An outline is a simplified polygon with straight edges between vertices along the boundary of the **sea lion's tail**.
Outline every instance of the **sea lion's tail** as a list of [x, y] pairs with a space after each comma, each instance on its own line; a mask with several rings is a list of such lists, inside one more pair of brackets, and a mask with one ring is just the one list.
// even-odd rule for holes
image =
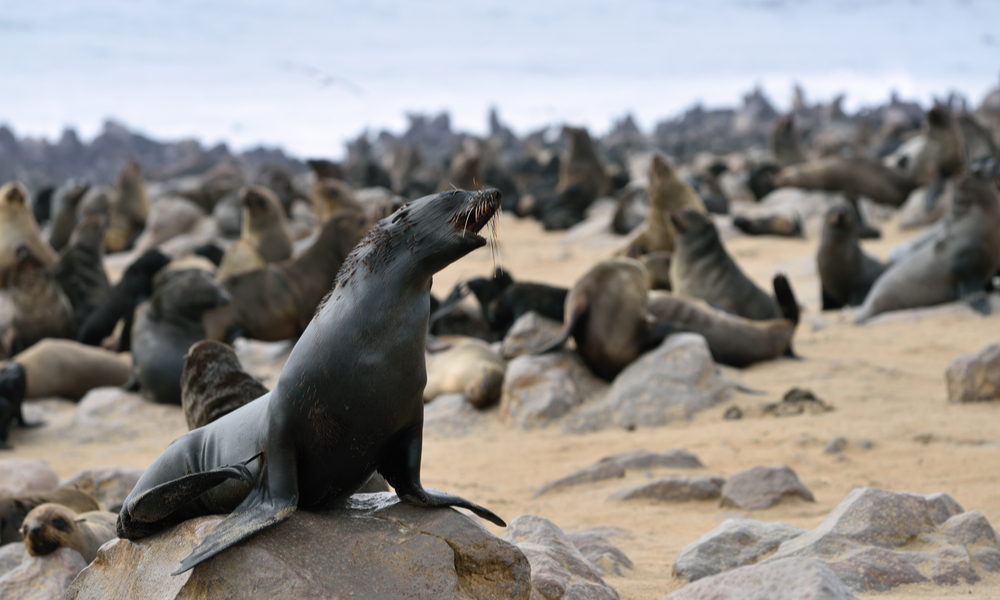
[[793, 291], [785, 275], [780, 273], [773, 278], [773, 286], [776, 300], [779, 307], [784, 318], [789, 320], [798, 325], [800, 318], [800, 309]]

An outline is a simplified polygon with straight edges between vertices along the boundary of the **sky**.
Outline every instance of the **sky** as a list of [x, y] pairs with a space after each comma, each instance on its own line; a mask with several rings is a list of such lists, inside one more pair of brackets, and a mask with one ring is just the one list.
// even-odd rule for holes
[[88, 140], [109, 117], [157, 139], [197, 138], [209, 145], [223, 140], [236, 150], [258, 145], [279, 146], [296, 155], [340, 157], [345, 141], [366, 130], [404, 131], [407, 113], [450, 111], [454, 129], [484, 133], [490, 106], [520, 134], [555, 122], [585, 125], [598, 134], [629, 112], [645, 130], [693, 105], [734, 106], [753, 86], [761, 86], [778, 108], [788, 108], [794, 83], [800, 82], [810, 100], [826, 100], [843, 91], [849, 109], [886, 100], [892, 90], [925, 104], [955, 89], [975, 103], [1000, 83], [1000, 1], [946, 0], [702, 0], [690, 2], [554, 0], [548, 1], [367, 0], [309, 1], [220, 0], [214, 1], [8, 0], [0, 14], [0, 81], [4, 81], [0, 119], [19, 135], [56, 137], [69, 125]]

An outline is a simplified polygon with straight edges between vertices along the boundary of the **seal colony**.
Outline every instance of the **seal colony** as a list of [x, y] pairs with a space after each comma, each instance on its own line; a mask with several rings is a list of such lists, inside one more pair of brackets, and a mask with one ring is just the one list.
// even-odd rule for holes
[[334, 287], [292, 351], [273, 391], [208, 425], [185, 434], [165, 450], [145, 472], [123, 505], [117, 524], [118, 537], [136, 540], [188, 519], [209, 514], [230, 513], [184, 561], [175, 574], [182, 573], [252, 535], [287, 520], [297, 508], [318, 510], [332, 507], [362, 486], [376, 471], [385, 477], [402, 501], [422, 507], [458, 506], [503, 527], [505, 522], [491, 511], [457, 496], [423, 488], [420, 481], [424, 387], [427, 379], [424, 355], [429, 317], [431, 276], [487, 242], [479, 234], [500, 208], [501, 194], [494, 189], [475, 193], [455, 191], [417, 199], [376, 224], [349, 256], [341, 268]]

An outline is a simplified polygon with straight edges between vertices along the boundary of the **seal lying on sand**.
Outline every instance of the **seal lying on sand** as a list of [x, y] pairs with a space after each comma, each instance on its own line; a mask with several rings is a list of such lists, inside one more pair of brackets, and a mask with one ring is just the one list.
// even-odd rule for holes
[[857, 306], [863, 303], [874, 282], [887, 269], [885, 265], [863, 252], [859, 244], [860, 234], [855, 210], [849, 204], [840, 204], [830, 208], [826, 215], [817, 257], [818, 269], [821, 281], [822, 309], [827, 310], [837, 309], [845, 306]]
[[501, 196], [495, 189], [476, 193], [457, 191], [420, 198], [375, 225], [342, 265], [335, 286], [291, 352], [273, 391], [208, 425], [185, 434], [166, 449], [145, 472], [123, 505], [116, 530], [121, 538], [138, 539], [185, 520], [207, 514], [230, 513], [180, 565], [179, 574], [260, 531], [287, 520], [297, 508], [316, 510], [331, 508], [362, 486], [375, 471], [381, 473], [404, 502], [425, 507], [459, 506], [500, 526], [506, 524], [492, 512], [457, 496], [423, 488], [420, 482], [426, 344], [432, 275], [487, 242], [477, 234], [499, 209]]
[[37, 506], [24, 519], [21, 530], [28, 553], [33, 556], [46, 556], [63, 547], [68, 547], [80, 553], [86, 562], [90, 563], [96, 558], [98, 549], [105, 543], [115, 538], [115, 514], [107, 511], [99, 510], [78, 513], [60, 504], [48, 503]]

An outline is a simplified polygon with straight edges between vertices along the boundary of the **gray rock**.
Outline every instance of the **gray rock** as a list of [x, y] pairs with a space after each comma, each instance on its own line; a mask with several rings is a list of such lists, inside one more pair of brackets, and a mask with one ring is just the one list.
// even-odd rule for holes
[[667, 596], [664, 600], [799, 600], [807, 598], [811, 600], [857, 600], [856, 596], [845, 586], [831, 570], [817, 561], [803, 558], [790, 558], [774, 562], [742, 567], [728, 572], [701, 579]]
[[783, 523], [771, 523], [742, 519], [728, 519], [719, 526], [683, 549], [678, 555], [673, 565], [674, 575], [692, 582], [702, 578], [754, 563], [776, 550], [781, 543], [807, 533], [807, 530]]
[[577, 548], [557, 526], [547, 519], [532, 515], [521, 515], [513, 520], [508, 527], [503, 539], [515, 545], [526, 555], [531, 566], [532, 598], [551, 600], [604, 600], [618, 600], [618, 593], [603, 580], [597, 569]]
[[782, 466], [758, 466], [732, 476], [725, 482], [722, 491], [722, 506], [733, 506], [747, 510], [756, 510], [765, 509], [780, 502], [787, 496], [798, 496], [808, 501], [815, 501], [814, 496], [799, 480], [794, 471], [783, 464]]
[[90, 494], [110, 510], [114, 512], [120, 507], [143, 473], [145, 469], [137, 467], [98, 467], [81, 471], [72, 477], [60, 483], [60, 487], [74, 485]]
[[582, 554], [598, 571], [603, 576], [611, 574], [623, 576], [622, 568], [632, 570], [634, 565], [624, 552], [607, 539], [607, 532], [617, 528], [599, 527], [577, 532], [565, 532], [566, 536]]
[[172, 429], [182, 433], [187, 431], [187, 425], [180, 406], [156, 404], [145, 400], [140, 396], [115, 387], [103, 387], [92, 390], [80, 400], [72, 424], [67, 433], [69, 438], [80, 444], [87, 444], [97, 440], [106, 441], [114, 439], [132, 439], [142, 436], [144, 432]]
[[62, 600], [70, 584], [88, 564], [77, 551], [67, 548], [61, 548], [49, 555], [42, 557], [29, 556], [23, 543], [12, 543], [0, 547], [0, 598], [7, 600]]
[[575, 353], [565, 351], [535, 356], [527, 355], [516, 357], [508, 365], [504, 383], [500, 409], [501, 419], [523, 429], [542, 428], [563, 417], [572, 409], [584, 403], [587, 399], [604, 393], [607, 387], [605, 383], [594, 376]]
[[684, 449], [674, 448], [666, 452], [653, 452], [643, 449], [603, 458], [599, 462], [613, 462], [621, 465], [627, 470], [640, 470], [658, 467], [675, 468], [704, 468], [703, 464], [694, 453]]
[[983, 348], [977, 352], [958, 356], [947, 369], [946, 378], [949, 400], [954, 403], [979, 401], [1000, 400], [1000, 342], [996, 342]]
[[623, 501], [642, 498], [674, 502], [713, 499], [719, 497], [725, 480], [717, 477], [689, 477], [672, 476], [625, 488], [609, 496], [609, 500]]
[[928, 506], [929, 515], [931, 519], [935, 524], [940, 525], [952, 518], [953, 516], [961, 514], [965, 512], [963, 507], [949, 495], [945, 493], [936, 493], [924, 496]]
[[373, 598], [438, 598], [445, 599], [518, 598], [528, 600], [531, 589], [531, 568], [521, 550], [490, 534], [474, 520], [452, 509], [424, 509], [399, 502], [392, 493], [352, 497], [342, 509], [322, 512], [296, 511], [290, 520], [250, 538], [177, 577], [170, 576], [184, 557], [223, 519], [216, 515], [190, 520], [164, 532], [136, 541], [116, 539], [103, 547], [94, 563], [73, 582], [67, 597], [72, 600], [99, 599], [124, 596], [147, 599], [193, 597], [217, 599], [271, 597], [310, 599], [342, 597]]
[[49, 491], [58, 487], [59, 479], [55, 471], [44, 461], [40, 460], [17, 458], [1, 458], [0, 463], [0, 497], [25, 495]]
[[830, 441], [830, 442], [824, 449], [824, 453], [835, 454], [839, 454], [846, 448], [847, 444], [847, 438], [840, 436], [842, 437], [837, 437]]
[[694, 413], [711, 407], [728, 397], [730, 385], [724, 381], [712, 359], [705, 339], [697, 334], [684, 333], [670, 336], [657, 348], [645, 354], [624, 369], [616, 378], [604, 399], [583, 409], [565, 420], [562, 427], [565, 431], [578, 432], [602, 430], [616, 425], [626, 429], [663, 426], [677, 419], [689, 418]]
[[942, 524], [938, 532], [951, 543], [965, 547], [970, 553], [974, 554], [981, 550], [1000, 551], [1000, 537], [980, 511], [975, 510], [955, 515]]
[[503, 340], [501, 353], [504, 358], [509, 360], [531, 352], [540, 347], [546, 342], [556, 337], [562, 328], [562, 323], [543, 316], [533, 311], [529, 311], [516, 320], [508, 331]]
[[600, 462], [579, 470], [565, 477], [546, 483], [537, 490], [533, 496], [537, 497], [553, 490], [572, 486], [615, 478], [624, 478], [626, 471], [625, 467], [615, 462]]
[[463, 394], [442, 394], [424, 406], [424, 432], [432, 432], [443, 437], [462, 437], [486, 426], [493, 412], [487, 412], [475, 408]]

